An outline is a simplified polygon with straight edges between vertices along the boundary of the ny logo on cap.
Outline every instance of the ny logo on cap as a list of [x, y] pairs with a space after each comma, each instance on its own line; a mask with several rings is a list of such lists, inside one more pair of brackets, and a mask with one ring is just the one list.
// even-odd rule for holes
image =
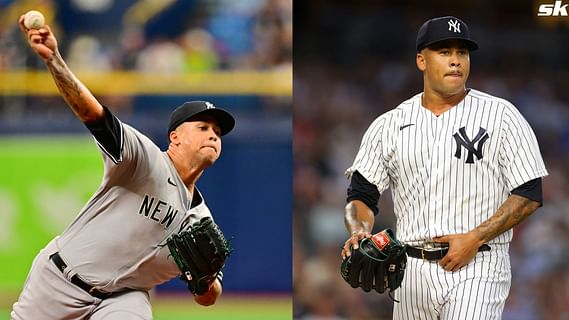
[[209, 102], [205, 102], [207, 109], [212, 109], [216, 107], [211, 103]]
[[460, 24], [457, 20], [453, 20], [451, 18], [448, 22], [449, 27], [448, 31], [452, 31], [456, 33], [461, 33], [460, 28]]

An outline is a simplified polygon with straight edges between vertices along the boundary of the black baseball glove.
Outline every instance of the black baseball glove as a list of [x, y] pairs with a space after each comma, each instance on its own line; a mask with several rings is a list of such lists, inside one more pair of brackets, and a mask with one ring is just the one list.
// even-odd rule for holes
[[374, 289], [380, 293], [384, 293], [387, 288], [390, 288], [390, 293], [401, 285], [403, 279], [407, 258], [405, 247], [403, 243], [396, 239], [391, 229], [385, 229], [369, 238], [365, 238], [360, 241], [358, 250], [351, 249], [351, 254], [348, 258], [344, 259], [341, 265], [341, 274], [344, 280], [350, 284], [353, 288], [361, 287], [366, 293]]
[[189, 229], [173, 235], [166, 240], [171, 254], [181, 272], [180, 279], [186, 282], [190, 291], [194, 294], [201, 295], [207, 291], [210, 283], [220, 274], [221, 270], [225, 263], [226, 259], [232, 251], [228, 242], [220, 229], [213, 221], [210, 217], [204, 217], [200, 221], [193, 224]]

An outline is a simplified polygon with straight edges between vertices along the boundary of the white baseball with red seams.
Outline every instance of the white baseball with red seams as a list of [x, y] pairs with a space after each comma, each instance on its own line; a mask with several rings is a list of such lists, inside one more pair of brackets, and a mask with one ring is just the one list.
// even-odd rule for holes
[[24, 26], [28, 29], [39, 29], [45, 26], [45, 19], [42, 13], [36, 10], [30, 10], [25, 14], [24, 19]]

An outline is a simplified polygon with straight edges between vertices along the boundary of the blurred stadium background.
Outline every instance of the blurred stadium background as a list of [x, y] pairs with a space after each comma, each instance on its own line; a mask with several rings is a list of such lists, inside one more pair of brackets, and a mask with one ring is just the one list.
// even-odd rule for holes
[[[471, 73], [468, 86], [508, 99], [518, 107], [534, 128], [550, 175], [544, 179], [545, 205], [516, 229], [510, 250], [513, 275], [512, 285], [503, 316], [503, 320], [569, 319], [569, 170], [567, 165], [569, 158], [569, 17], [536, 17], [539, 4], [552, 4], [556, 1], [513, 1], [364, 1], [294, 1], [294, 28], [293, 191], [293, 262], [294, 318], [302, 319], [391, 319], [393, 302], [386, 296], [352, 289], [339, 276], [340, 246], [348, 236], [343, 223], [343, 210], [348, 182], [342, 174], [352, 162], [364, 131], [377, 116], [422, 90], [422, 76], [416, 68], [414, 47], [417, 30], [423, 22], [435, 16], [456, 15], [466, 21], [481, 49], [471, 54]], [[376, 219], [376, 231], [394, 224], [390, 195], [383, 195], [379, 215]]]
[[225, 268], [224, 295], [215, 307], [208, 308], [198, 307], [178, 279], [156, 288], [153, 297], [155, 319], [290, 319], [292, 313], [291, 290], [291, 160], [292, 54], [292, 0], [98, 0], [18, 1], [2, 0], [0, 5], [0, 262], [0, 317], [6, 318], [22, 286], [33, 257], [54, 236], [64, 229], [97, 187], [102, 175], [102, 161], [95, 145], [87, 130], [78, 122], [60, 97], [41, 60], [31, 52], [17, 26], [18, 17], [32, 8], [43, 12], [59, 40], [60, 51], [74, 72], [121, 120], [134, 126], [151, 138], [163, 149], [167, 147], [166, 128], [170, 111], [185, 101], [193, 99], [207, 100], [236, 114], [237, 124], [233, 133], [224, 139], [223, 157], [201, 177], [199, 184], [218, 223], [232, 242], [235, 249]]

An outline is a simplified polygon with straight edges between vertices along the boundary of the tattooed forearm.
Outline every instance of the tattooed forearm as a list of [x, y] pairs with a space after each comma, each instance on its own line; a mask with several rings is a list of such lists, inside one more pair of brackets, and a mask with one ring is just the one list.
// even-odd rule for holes
[[52, 74], [54, 78], [56, 84], [62, 94], [67, 102], [69, 102], [77, 99], [80, 97], [81, 93], [78, 82], [68, 69], [62, 62], [63, 62], [60, 57], [57, 56], [48, 63], [48, 68]]
[[374, 224], [374, 216], [373, 211], [367, 207], [364, 203], [358, 200], [355, 200], [348, 203], [345, 208], [345, 213], [344, 220], [346, 227], [351, 235], [355, 232], [371, 232]]
[[492, 239], [515, 226], [518, 224], [530, 215], [539, 207], [539, 203], [517, 195], [511, 195], [498, 209], [494, 215], [474, 229], [473, 231], [477, 233], [482, 243], [486, 242]]
[[65, 101], [76, 115], [83, 121], [89, 121], [97, 118], [97, 112], [102, 108], [91, 94], [69, 69], [58, 52], [54, 52], [53, 57], [46, 62], [48, 69], [52, 75], [55, 83]]

